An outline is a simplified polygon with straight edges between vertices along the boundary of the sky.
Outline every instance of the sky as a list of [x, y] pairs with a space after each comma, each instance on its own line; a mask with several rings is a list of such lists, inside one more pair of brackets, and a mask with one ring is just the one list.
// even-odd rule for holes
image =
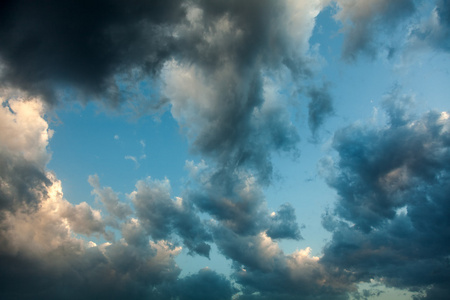
[[388, 0], [232, 0], [34, 1], [17, 0], [0, 2], [0, 248], [0, 299], [316, 299], [413, 299], [447, 299], [450, 292], [450, 117], [447, 98], [450, 93], [450, 1]]

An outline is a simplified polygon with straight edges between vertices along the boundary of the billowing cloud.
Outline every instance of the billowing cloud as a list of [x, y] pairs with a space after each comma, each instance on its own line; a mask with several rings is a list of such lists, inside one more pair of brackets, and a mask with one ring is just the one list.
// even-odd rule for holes
[[52, 131], [48, 129], [48, 124], [42, 117], [44, 111], [44, 107], [42, 103], [35, 99], [29, 100], [14, 100], [8, 101], [2, 98], [2, 105], [0, 108], [0, 175], [0, 209], [14, 210], [25, 205], [31, 208], [36, 208], [40, 198], [47, 192], [47, 188], [51, 183], [45, 173], [45, 166], [51, 155], [47, 152], [48, 138], [52, 135]]
[[146, 231], [156, 240], [166, 239], [170, 237], [172, 233], [176, 233], [183, 239], [183, 243], [187, 246], [189, 250], [198, 254], [209, 257], [210, 247], [206, 242], [211, 241], [211, 237], [203, 223], [197, 215], [191, 203], [177, 196], [176, 200], [171, 200], [170, 193], [171, 188], [168, 180], [159, 181], [148, 179], [137, 182], [135, 191], [130, 194], [130, 198], [133, 203], [136, 210], [136, 214]]
[[184, 46], [183, 56], [179, 57], [165, 65], [162, 75], [165, 86], [162, 92], [172, 102], [171, 112], [185, 131], [195, 150], [217, 162], [220, 169], [250, 168], [257, 173], [259, 180], [270, 181], [272, 170], [270, 156], [273, 151], [293, 152], [299, 140], [298, 134], [289, 117], [283, 97], [273, 97], [265, 92], [270, 78], [280, 78], [286, 74], [299, 80], [310, 73], [307, 61], [308, 40], [314, 26], [314, 18], [320, 7], [320, 2], [294, 2], [252, 1], [248, 2], [234, 1], [213, 4], [207, 1], [200, 1], [188, 9], [187, 16], [188, 23], [177, 27], [176, 32]]
[[233, 260], [234, 271], [233, 276], [242, 287], [242, 295], [237, 299], [297, 299], [301, 296], [301, 299], [346, 299], [346, 293], [353, 288], [344, 275], [340, 278], [321, 265], [319, 257], [310, 256], [310, 248], [299, 250], [287, 256], [272, 239], [264, 232], [250, 236], [240, 236], [222, 227], [215, 227], [214, 235], [217, 245], [225, 256]]
[[413, 291], [423, 290], [426, 299], [438, 299], [449, 292], [448, 259], [450, 248], [448, 232], [450, 228], [450, 207], [448, 201], [448, 185], [450, 165], [450, 125], [448, 112], [429, 112], [418, 118], [407, 117], [407, 112], [401, 112], [405, 99], [400, 99], [401, 103], [392, 103], [384, 105], [389, 109], [390, 125], [382, 128], [368, 128], [357, 124], [338, 131], [335, 135], [333, 145], [339, 156], [335, 166], [337, 171], [329, 173], [328, 182], [337, 191], [339, 198], [334, 211], [324, 216], [324, 226], [333, 233], [333, 238], [326, 247], [322, 262], [347, 270], [358, 280], [366, 281], [375, 278], [390, 286], [409, 289]]
[[[1, 153], [2, 161], [8, 166], [2, 170], [0, 180], [1, 199], [0, 222], [0, 274], [1, 284], [0, 295], [2, 299], [24, 299], [35, 298], [58, 299], [63, 298], [70, 299], [91, 298], [98, 294], [113, 299], [119, 299], [127, 296], [136, 299], [151, 295], [154, 286], [164, 282], [175, 282], [180, 271], [173, 258], [182, 250], [165, 241], [153, 242], [148, 240], [144, 243], [137, 245], [130, 245], [123, 241], [99, 245], [78, 236], [80, 234], [87, 236], [101, 234], [107, 237], [103, 220], [100, 211], [94, 210], [85, 201], [75, 206], [63, 198], [61, 183], [55, 175], [45, 170], [45, 166], [48, 156], [46, 149], [50, 134], [43, 114], [42, 105], [37, 99], [27, 101], [10, 99], [8, 103], [2, 103], [2, 126], [9, 129], [0, 136]], [[10, 139], [8, 133], [16, 133], [16, 140]]]
[[258, 183], [256, 178], [250, 174], [236, 171], [231, 173], [225, 171], [219, 172], [202, 162], [196, 165], [192, 162], [187, 162], [187, 167], [190, 172], [192, 183], [187, 191], [189, 199], [194, 203], [199, 210], [210, 215], [222, 225], [236, 233], [243, 236], [252, 235], [268, 230], [268, 234], [274, 238], [282, 238], [301, 239], [300, 231], [297, 223], [294, 208], [289, 204], [283, 204], [275, 215], [271, 215], [266, 205], [261, 186]]
[[295, 210], [290, 203], [286, 203], [281, 205], [280, 209], [276, 212], [271, 213], [270, 217], [271, 217], [272, 222], [267, 232], [268, 236], [273, 239], [288, 238], [297, 239], [301, 239], [300, 231], [296, 219]]

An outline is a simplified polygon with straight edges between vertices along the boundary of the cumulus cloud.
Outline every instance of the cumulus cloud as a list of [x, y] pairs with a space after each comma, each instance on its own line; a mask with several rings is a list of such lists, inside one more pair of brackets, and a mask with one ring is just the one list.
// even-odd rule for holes
[[209, 257], [210, 247], [206, 242], [211, 241], [211, 237], [203, 223], [196, 213], [192, 204], [188, 201], [178, 197], [174, 200], [171, 199], [170, 194], [171, 187], [167, 179], [161, 181], [148, 179], [137, 182], [135, 191], [130, 194], [130, 198], [136, 209], [136, 214], [146, 231], [156, 240], [166, 239], [170, 237], [172, 233], [176, 233], [183, 239], [183, 243], [187, 246], [190, 251], [204, 256]]
[[301, 237], [294, 210], [292, 206], [288, 204], [283, 204], [275, 216], [271, 216], [271, 214], [267, 208], [265, 199], [263, 195], [262, 188], [255, 177], [245, 172], [234, 171], [233, 173], [225, 171], [218, 171], [208, 166], [204, 162], [196, 165], [192, 162], [187, 162], [186, 166], [190, 173], [192, 182], [187, 191], [188, 198], [192, 201], [199, 210], [209, 214], [222, 225], [236, 233], [244, 236], [249, 235], [253, 235], [262, 231], [268, 230], [269, 235], [275, 238], [285, 238], [298, 239]]
[[[0, 214], [0, 295], [1, 299], [28, 299], [32, 298], [59, 299], [92, 299], [97, 297], [112, 299], [140, 299], [144, 298], [161, 299], [183, 296], [183, 291], [192, 285], [192, 291], [202, 292], [198, 290], [199, 280], [209, 280], [211, 287], [217, 288], [216, 292], [225, 292], [224, 297], [229, 298], [233, 291], [225, 278], [213, 272], [202, 271], [197, 275], [178, 281], [180, 270], [174, 259], [183, 249], [162, 238], [156, 241], [149, 240], [147, 231], [141, 224], [149, 221], [143, 215], [143, 221], [129, 217], [131, 208], [118, 201], [117, 195], [109, 188], [101, 188], [97, 175], [88, 178], [94, 189], [93, 193], [104, 205], [108, 213], [118, 219], [122, 238], [117, 241], [107, 242], [99, 245], [87, 239], [93, 235], [102, 235], [105, 239], [109, 238], [101, 212], [92, 208], [85, 202], [75, 205], [64, 199], [61, 183], [54, 174], [44, 169], [47, 160], [46, 149], [50, 135], [39, 100], [32, 100], [28, 106], [20, 100], [10, 99], [2, 108], [2, 125], [17, 134], [17, 142], [10, 139], [8, 135], [2, 132], [0, 139], [2, 163], [7, 164], [8, 168], [2, 168], [0, 180], [1, 201]], [[180, 205], [181, 212], [175, 217], [186, 218], [186, 206]], [[179, 229], [180, 234], [191, 233], [191, 227], [185, 222], [186, 228]], [[132, 197], [139, 200], [143, 195], [139, 194]], [[34, 149], [29, 149], [29, 145], [35, 145]], [[173, 200], [164, 198], [159, 201]], [[201, 252], [199, 247], [195, 251]], [[142, 192], [139, 188], [136, 193]]]
[[295, 210], [290, 203], [284, 203], [276, 213], [274, 212], [270, 214], [272, 222], [267, 232], [268, 236], [269, 236], [273, 239], [290, 238], [298, 240], [302, 238], [300, 232], [296, 219]]
[[352, 286], [345, 277], [341, 278], [332, 273], [321, 265], [319, 257], [310, 256], [310, 248], [299, 250], [291, 254], [286, 255], [272, 239], [264, 232], [249, 236], [240, 236], [225, 228], [217, 226], [214, 233], [216, 243], [225, 256], [233, 260], [234, 271], [233, 276], [242, 287], [242, 293], [237, 299], [298, 299], [299, 295], [304, 299], [346, 299], [346, 293], [351, 290]]
[[44, 109], [43, 104], [36, 99], [27, 100], [21, 99], [8, 101], [2, 97], [0, 111], [0, 209], [14, 210], [25, 205], [31, 208], [36, 208], [40, 198], [47, 192], [47, 188], [51, 183], [45, 173], [45, 166], [51, 155], [47, 152], [48, 138], [52, 135], [52, 131], [48, 129], [47, 122], [43, 119]]
[[328, 183], [337, 191], [339, 198], [334, 211], [324, 215], [324, 226], [333, 233], [333, 238], [326, 247], [322, 261], [327, 264], [347, 270], [358, 280], [368, 281], [372, 278], [379, 279], [388, 286], [407, 288], [413, 291], [423, 290], [426, 299], [438, 299], [438, 295], [448, 294], [449, 279], [448, 272], [448, 257], [450, 250], [448, 240], [450, 207], [447, 200], [450, 156], [449, 113], [432, 111], [418, 118], [405, 118], [407, 112], [400, 111], [404, 109], [404, 99], [400, 99], [400, 103], [393, 103], [386, 105], [391, 124], [382, 128], [369, 128], [359, 125], [353, 125], [339, 131], [335, 134], [333, 145], [339, 156], [335, 165], [336, 171], [328, 176]]

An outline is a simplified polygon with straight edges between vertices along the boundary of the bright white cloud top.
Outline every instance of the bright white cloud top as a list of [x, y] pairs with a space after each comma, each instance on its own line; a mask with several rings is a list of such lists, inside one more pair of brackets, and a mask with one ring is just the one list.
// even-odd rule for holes
[[450, 163], [449, 76], [450, 4], [447, 0], [352, 1], [97, 1], [88, 4], [77, 1], [4, 1], [0, 6], [0, 282], [0, 299], [446, 299], [449, 293], [450, 207], [449, 197]]

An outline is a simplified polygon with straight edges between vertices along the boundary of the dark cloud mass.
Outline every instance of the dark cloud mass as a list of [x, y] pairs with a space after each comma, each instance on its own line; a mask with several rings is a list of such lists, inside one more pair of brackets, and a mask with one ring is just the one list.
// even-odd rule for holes
[[334, 147], [340, 156], [336, 166], [338, 171], [328, 177], [329, 184], [337, 190], [339, 197], [334, 213], [325, 215], [324, 226], [333, 232], [333, 239], [326, 247], [322, 262], [348, 270], [359, 280], [367, 281], [371, 278], [382, 280], [386, 285], [413, 290], [427, 290], [425, 299], [444, 299], [443, 295], [449, 293], [448, 287], [450, 283], [448, 257], [450, 250], [449, 238], [450, 226], [450, 208], [448, 199], [450, 172], [450, 146], [449, 113], [428, 112], [419, 119], [405, 118], [406, 112], [400, 113], [402, 103], [391, 103], [385, 107], [392, 109], [388, 114], [391, 118], [389, 127], [380, 129], [372, 129], [359, 126], [351, 126], [337, 132], [334, 139]]
[[180, 1], [97, 1], [93, 2], [81, 1], [46, 1], [42, 2], [30, 1], [2, 1], [0, 9], [0, 60], [3, 65], [1, 77], [2, 85], [11, 85], [27, 91], [34, 95], [43, 95], [48, 102], [57, 102], [57, 89], [69, 86], [89, 95], [101, 96], [106, 92], [113, 102], [119, 99], [112, 92], [115, 74], [129, 71], [133, 68], [156, 74], [166, 59], [173, 52], [169, 28], [175, 23], [183, 19], [184, 11]]

